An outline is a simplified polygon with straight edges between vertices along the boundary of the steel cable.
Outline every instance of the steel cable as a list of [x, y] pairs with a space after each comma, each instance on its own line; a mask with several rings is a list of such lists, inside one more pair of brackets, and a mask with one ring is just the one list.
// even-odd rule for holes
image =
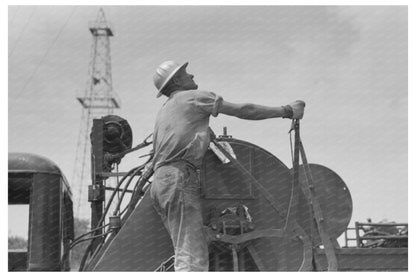
[[27, 80], [20, 91], [19, 92], [16, 97], [17, 98], [21, 95], [27, 86], [33, 78], [44, 61], [52, 48], [60, 36], [62, 32], [68, 23], [70, 19], [74, 13], [76, 9], [76, 7], [74, 7], [64, 23], [60, 29], [57, 35], [45, 52], [43, 56], [28, 79]]
[[[19, 43], [22, 36], [26, 29], [29, 24], [30, 21], [33, 16], [34, 13], [36, 9], [36, 5], [32, 10], [32, 11], [30, 15], [23, 28], [19, 34], [15, 42], [13, 47], [12, 48], [10, 54], [9, 52], [8, 58], [10, 58], [14, 52], [14, 51]], [[12, 20], [13, 23], [15, 16], [16, 18], [17, 11], [16, 12]]]

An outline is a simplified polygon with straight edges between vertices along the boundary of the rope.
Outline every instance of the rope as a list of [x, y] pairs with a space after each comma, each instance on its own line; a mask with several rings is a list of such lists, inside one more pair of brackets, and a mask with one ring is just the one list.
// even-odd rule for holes
[[[288, 209], [285, 222], [284, 229], [285, 230], [286, 230], [288, 223], [292, 206], [293, 202], [294, 194], [294, 181], [292, 178], [291, 193]], [[291, 153], [292, 159], [292, 165], [294, 161], [293, 154], [292, 137], [291, 132], [289, 132], [290, 142]]]
[[293, 130], [289, 131], [290, 145], [291, 157], [292, 165], [293, 165], [294, 160], [294, 156], [293, 152], [294, 154], [293, 145], [292, 136], [291, 131]]

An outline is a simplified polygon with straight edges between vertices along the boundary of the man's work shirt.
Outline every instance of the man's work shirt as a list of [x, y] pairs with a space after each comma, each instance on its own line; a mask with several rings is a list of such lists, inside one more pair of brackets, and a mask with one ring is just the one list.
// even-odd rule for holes
[[172, 93], [167, 101], [162, 107], [157, 116], [154, 132], [154, 147], [155, 153], [153, 161], [154, 170], [163, 165], [173, 162], [183, 160], [188, 162], [198, 168], [201, 166], [203, 158], [208, 147], [210, 140], [208, 129], [210, 115], [216, 117], [218, 114], [218, 110], [222, 103], [222, 97], [211, 92], [196, 90], [187, 90], [185, 91], [176, 91]]

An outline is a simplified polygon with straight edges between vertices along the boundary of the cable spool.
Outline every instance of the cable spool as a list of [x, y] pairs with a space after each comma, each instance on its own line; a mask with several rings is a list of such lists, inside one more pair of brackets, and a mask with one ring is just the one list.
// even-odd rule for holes
[[[303, 265], [305, 256], [312, 257], [312, 243], [309, 252], [304, 250], [305, 241], [289, 228], [280, 235], [266, 231], [284, 230], [288, 222], [296, 220], [304, 231], [307, 238], [312, 234], [314, 238], [318, 236], [310, 227], [311, 221], [308, 204], [302, 190], [292, 186], [292, 178], [290, 169], [271, 153], [254, 144], [232, 138], [220, 138], [219, 141], [225, 141], [230, 144], [238, 160], [265, 189], [268, 195], [275, 200], [277, 211], [273, 208], [265, 195], [255, 186], [250, 178], [246, 178], [230, 163], [223, 164], [213, 151], [206, 152], [200, 172], [202, 214], [205, 227], [218, 232], [223, 242], [228, 243], [229, 249], [217, 247], [219, 243], [210, 245], [210, 270], [223, 271], [236, 270], [236, 261], [238, 261], [238, 270], [247, 271], [298, 271]], [[174, 252], [171, 239], [153, 205], [148, 192], [144, 196], [111, 243], [97, 256], [96, 261], [89, 269], [96, 271], [152, 271], [169, 263]], [[350, 218], [351, 209], [349, 192], [343, 181], [328, 169], [310, 164], [316, 187], [316, 195], [318, 199], [325, 198], [322, 203], [325, 219], [333, 225], [329, 230], [330, 236], [337, 237], [340, 231], [345, 229], [345, 224]], [[223, 211], [232, 207], [247, 207], [252, 223], [251, 227], [243, 221], [234, 220], [240, 218], [216, 218], [212, 210]], [[234, 223], [240, 223], [246, 236], [255, 233], [264, 235], [233, 245], [225, 241], [226, 237], [221, 236], [225, 229], [229, 237], [235, 236], [230, 230]], [[333, 209], [332, 205], [342, 204], [343, 210]], [[316, 239], [313, 244], [318, 246], [320, 242]], [[222, 227], [218, 223], [225, 223], [226, 228]], [[301, 173], [300, 182], [304, 181]], [[329, 197], [330, 201], [324, 202]], [[332, 197], [334, 192], [336, 197]]]
[[[340, 176], [330, 169], [322, 165], [309, 163], [309, 167], [314, 181], [314, 193], [321, 207], [326, 223], [327, 232], [331, 238], [338, 238], [347, 228], [352, 216], [353, 205], [351, 195], [347, 186]], [[311, 237], [315, 246], [322, 244], [318, 231], [315, 226], [311, 221], [311, 208], [305, 196], [302, 194], [297, 204], [295, 215], [299, 223]], [[307, 179], [304, 173], [304, 165], [300, 165], [300, 169], [299, 182], [307, 184]], [[293, 169], [291, 169], [291, 173], [293, 173]]]

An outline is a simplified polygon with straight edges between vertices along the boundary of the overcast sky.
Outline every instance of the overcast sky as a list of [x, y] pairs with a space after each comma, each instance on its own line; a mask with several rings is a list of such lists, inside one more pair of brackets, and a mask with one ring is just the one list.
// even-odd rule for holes
[[[189, 61], [188, 71], [194, 74], [200, 89], [210, 90], [233, 102], [252, 102], [265, 105], [279, 106], [301, 98], [307, 103], [305, 115], [301, 125], [301, 135], [309, 162], [324, 165], [339, 174], [351, 191], [353, 202], [353, 221], [364, 221], [370, 217], [375, 221], [387, 219], [399, 222], [407, 221], [408, 171], [408, 133], [407, 10], [406, 6], [334, 7], [288, 7], [280, 6], [264, 7], [186, 6], [174, 7], [130, 6], [105, 6], [104, 10], [107, 18], [113, 25], [114, 36], [111, 40], [113, 87], [122, 102], [122, 108], [115, 113], [126, 118], [132, 127], [135, 145], [152, 132], [155, 116], [164, 99], [156, 99], [152, 79], [155, 68], [164, 60]], [[8, 151], [39, 153], [56, 162], [71, 181], [81, 116], [81, 107], [75, 97], [83, 95], [86, 85], [92, 38], [87, 25], [96, 18], [99, 7], [31, 6], [9, 6], [9, 26]], [[211, 121], [211, 125], [218, 134], [225, 125], [233, 137], [251, 142], [271, 152], [290, 167], [289, 120], [244, 121], [221, 115]], [[138, 160], [136, 156], [127, 160], [123, 168], [128, 169]]]

